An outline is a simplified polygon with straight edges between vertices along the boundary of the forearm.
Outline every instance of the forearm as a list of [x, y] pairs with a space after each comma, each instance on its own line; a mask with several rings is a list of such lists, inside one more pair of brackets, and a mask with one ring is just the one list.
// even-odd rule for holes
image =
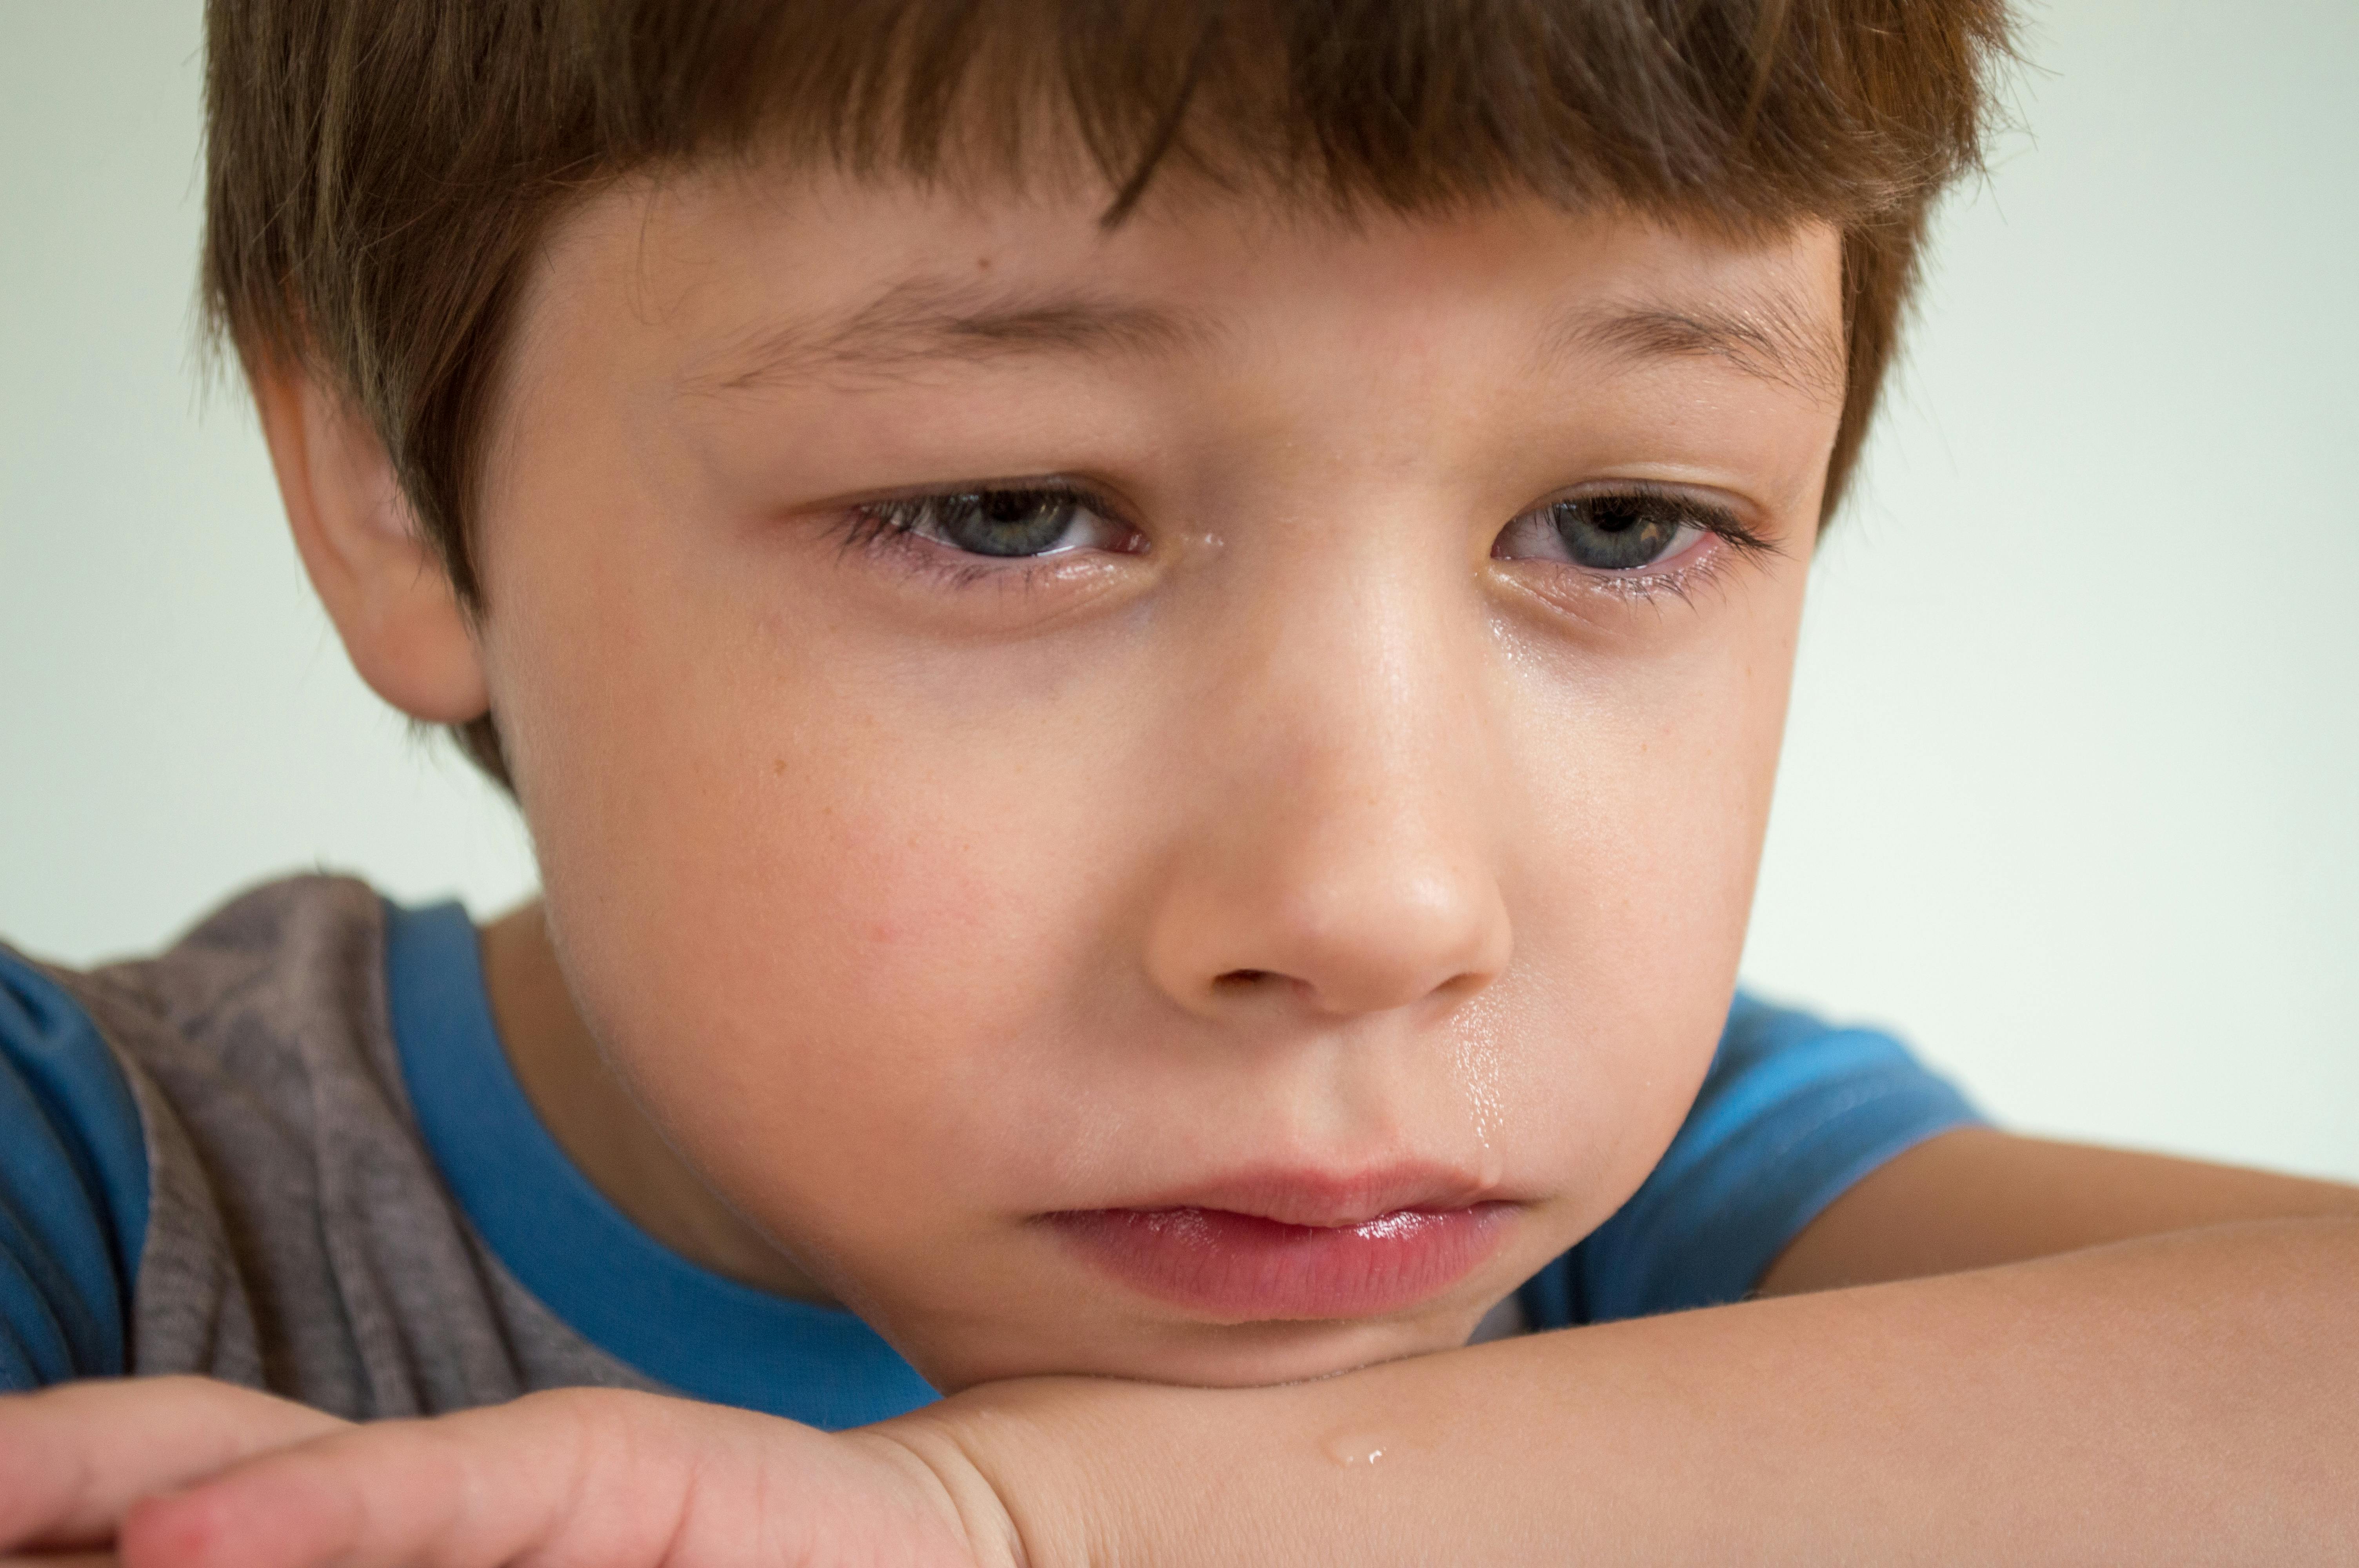
[[2096, 1554], [2114, 1560], [2348, 1561], [2359, 1529], [2359, 1222], [2328, 1219], [2221, 1227], [1996, 1269], [1528, 1337], [1273, 1390], [1198, 1390], [1066, 1380], [984, 1389], [940, 1408], [945, 1427], [1013, 1509], [1033, 1568], [1055, 1564], [1605, 1561], [2014, 1560]]

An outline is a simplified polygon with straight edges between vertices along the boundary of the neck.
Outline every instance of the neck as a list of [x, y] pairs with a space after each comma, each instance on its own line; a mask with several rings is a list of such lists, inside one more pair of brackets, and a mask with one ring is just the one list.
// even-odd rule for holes
[[527, 1099], [568, 1157], [608, 1199], [658, 1242], [701, 1267], [773, 1293], [828, 1303], [830, 1296], [760, 1232], [717, 1196], [675, 1151], [601, 1054], [566, 984], [537, 900], [482, 928], [480, 941], [486, 987], [495, 1023], [510, 1065]]

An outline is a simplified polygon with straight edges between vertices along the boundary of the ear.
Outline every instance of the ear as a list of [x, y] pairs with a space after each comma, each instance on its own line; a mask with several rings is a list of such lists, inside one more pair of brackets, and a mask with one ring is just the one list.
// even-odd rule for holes
[[427, 539], [397, 481], [388, 456], [369, 423], [342, 397], [302, 371], [273, 371], [254, 376], [254, 395], [299, 555], [359, 675], [380, 697], [413, 719], [441, 724], [464, 723], [488, 709], [487, 686], [473, 633], [437, 550]]

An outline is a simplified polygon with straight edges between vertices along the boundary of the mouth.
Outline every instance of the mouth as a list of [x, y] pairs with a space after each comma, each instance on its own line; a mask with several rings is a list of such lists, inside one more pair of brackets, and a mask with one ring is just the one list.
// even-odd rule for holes
[[1484, 1198], [1470, 1183], [1447, 1172], [1403, 1168], [1344, 1179], [1314, 1173], [1258, 1173], [1127, 1206], [1057, 1212], [1043, 1217], [1073, 1250], [1102, 1272], [1147, 1295], [1222, 1321], [1321, 1320], [1372, 1316], [1408, 1309], [1449, 1289], [1492, 1255], [1505, 1237], [1512, 1202]]

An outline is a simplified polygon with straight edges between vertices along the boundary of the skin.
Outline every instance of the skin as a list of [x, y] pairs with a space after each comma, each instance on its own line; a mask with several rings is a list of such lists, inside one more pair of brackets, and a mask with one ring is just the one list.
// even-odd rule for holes
[[[1762, 1281], [1773, 1301], [1457, 1350], [1486, 1307], [1612, 1212], [1665, 1147], [1704, 1071], [1734, 979], [1840, 390], [1836, 236], [1812, 226], [1745, 243], [1615, 216], [1520, 207], [1353, 224], [1171, 189], [1109, 234], [1100, 191], [931, 192], [756, 172], [689, 173], [596, 196], [550, 237], [510, 351], [475, 543], [487, 603], [467, 614], [407, 520], [380, 449], [334, 396], [291, 371], [256, 387], [299, 548], [361, 673], [397, 708], [434, 722], [498, 713], [547, 894], [484, 933], [491, 1001], [520, 1081], [564, 1147], [638, 1223], [693, 1260], [774, 1290], [853, 1304], [955, 1399], [839, 1438], [737, 1412], [592, 1390], [365, 1430], [200, 1380], [70, 1389], [0, 1406], [0, 1542], [179, 1564], [438, 1562], [1517, 1562], [1583, 1544], [1603, 1557], [2017, 1556], [2044, 1545], [2301, 1560], [2359, 1532], [2330, 1455], [2351, 1451], [2359, 1200], [2337, 1186], [1967, 1130], [1931, 1141], [1864, 1181], [1801, 1235]], [[1353, 1172], [1410, 1157], [1509, 1206], [1497, 1251], [1430, 1301], [1368, 1319], [1250, 1322], [1170, 1306], [1109, 1282], [1040, 1221], [1274, 1162]], [[861, 504], [920, 488], [1055, 475], [1087, 482], [1115, 516], [1087, 546], [1029, 567], [845, 542]], [[1699, 537], [1659, 570], [1614, 579], [1550, 556], [1535, 507], [1637, 481], [1723, 511], [1758, 547]]]
[[[1770, 787], [1819, 491], [1840, 407], [1825, 366], [1839, 326], [1835, 235], [1821, 229], [1742, 248], [1619, 221], [1512, 208], [1453, 222], [1343, 225], [1236, 206], [1165, 206], [1107, 235], [1093, 196], [988, 201], [714, 177], [602, 197], [553, 238], [518, 334], [477, 542], [488, 610], [478, 628], [445, 613], [441, 714], [490, 699], [540, 857], [546, 904], [490, 938], [491, 980], [524, 1078], [572, 1150], [658, 1235], [758, 1282], [853, 1304], [940, 1387], [1058, 1370], [1230, 1384], [1290, 1379], [1462, 1343], [1484, 1310], [1614, 1210], [1669, 1141], [1708, 1060], [1732, 989]], [[1225, 1322], [1112, 1288], [1041, 1216], [1136, 1204], [1269, 1164], [1352, 1174], [1407, 1159], [1440, 1167], [1447, 1196], [1511, 1205], [1498, 1249], [1463, 1281], [1408, 1311], [1361, 1321]], [[852, 503], [927, 485], [1069, 475], [1120, 509], [1100, 543], [1034, 562], [982, 561], [942, 547], [847, 548]], [[1706, 535], [1653, 578], [1614, 578], [1500, 546], [1504, 530], [1553, 497], [1638, 480], [1733, 511], [1767, 545], [1746, 555]], [[1584, 341], [1565, 324], [1635, 307], [1796, 321], [1794, 365], [1774, 377], [1723, 356]], [[1102, 342], [1072, 330], [1027, 345], [1013, 325], [777, 351], [782, 327], [821, 342], [858, 312], [1071, 312], [1076, 300], [1120, 314]]]

